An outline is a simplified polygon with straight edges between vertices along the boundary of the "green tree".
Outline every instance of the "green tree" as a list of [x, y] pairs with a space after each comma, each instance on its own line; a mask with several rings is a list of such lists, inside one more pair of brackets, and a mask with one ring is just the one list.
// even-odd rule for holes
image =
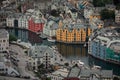
[[66, 63], [63, 65], [68, 66], [69, 66], [69, 63]]
[[116, 9], [119, 10], [120, 10], [120, 3], [116, 5]]
[[113, 2], [113, 0], [93, 0], [93, 5], [96, 7], [102, 7], [106, 5], [107, 4], [112, 4]]
[[45, 66], [43, 63], [39, 65], [38, 68], [39, 69], [46, 67]]
[[101, 18], [102, 20], [109, 19], [115, 19], [115, 11], [106, 9], [104, 9], [100, 12]]
[[17, 8], [20, 13], [21, 11], [21, 3]]
[[9, 40], [10, 42], [13, 41], [17, 41], [17, 39], [14, 35], [10, 34], [9, 36]]
[[120, 80], [118, 77], [114, 77], [113, 80]]
[[51, 80], [51, 78], [49, 77], [47, 78], [45, 79], [47, 80]]

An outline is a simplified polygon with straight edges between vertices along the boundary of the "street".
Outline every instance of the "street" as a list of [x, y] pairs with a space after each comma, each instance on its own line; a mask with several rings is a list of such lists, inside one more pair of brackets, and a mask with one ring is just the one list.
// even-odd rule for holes
[[[24, 76], [29, 77], [31, 78], [34, 79], [36, 78], [33, 76], [35, 76], [33, 72], [28, 73], [28, 70], [26, 70], [27, 62], [28, 57], [25, 55], [24, 50], [20, 47], [16, 45], [12, 45], [10, 46], [11, 50], [15, 51], [15, 52], [19, 54], [16, 56], [19, 61], [18, 62], [18, 69], [20, 73], [21, 76], [26, 77]], [[31, 74], [30, 75], [30, 73], [31, 73]]]

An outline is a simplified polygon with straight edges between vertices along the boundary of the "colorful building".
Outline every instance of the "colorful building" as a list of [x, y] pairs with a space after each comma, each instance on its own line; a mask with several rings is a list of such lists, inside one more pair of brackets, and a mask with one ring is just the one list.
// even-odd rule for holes
[[89, 37], [92, 32], [91, 28], [87, 28], [87, 26], [83, 24], [79, 23], [74, 24], [70, 23], [72, 24], [62, 24], [61, 20], [59, 23], [59, 27], [56, 31], [56, 38], [58, 42], [71, 43], [82, 43], [86, 42], [86, 39], [88, 35]]
[[37, 32], [42, 32], [43, 30], [44, 22], [38, 19], [36, 20], [35, 21], [32, 17], [28, 22], [29, 27], [28, 25], [28, 27], [30, 31]]
[[90, 15], [89, 20], [91, 21], [93, 19], [98, 18], [96, 19], [101, 19], [101, 17], [99, 13], [94, 13]]
[[114, 29], [104, 28], [106, 29], [102, 29], [95, 32], [90, 36], [89, 40], [88, 44], [89, 42], [88, 49], [88, 53], [93, 56], [100, 59], [111, 62], [112, 63], [114, 63], [119, 64], [120, 62], [120, 39], [119, 35], [120, 36], [118, 32]]
[[43, 17], [41, 12], [39, 10], [35, 10], [37, 11], [34, 11], [33, 15], [31, 17], [28, 21], [28, 29], [31, 31], [38, 33], [43, 31], [44, 23]]

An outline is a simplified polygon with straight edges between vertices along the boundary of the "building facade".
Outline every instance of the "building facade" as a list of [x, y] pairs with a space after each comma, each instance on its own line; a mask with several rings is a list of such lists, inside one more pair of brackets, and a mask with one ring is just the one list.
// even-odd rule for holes
[[91, 35], [91, 37], [89, 39], [88, 53], [93, 56], [101, 59], [106, 61], [110, 61], [108, 62], [119, 64], [120, 60], [120, 53], [119, 55], [120, 51], [120, 47], [119, 49], [120, 45], [120, 38], [118, 32], [115, 30], [113, 28], [111, 32], [111, 29], [103, 29], [105, 30], [101, 29], [103, 30], [98, 31]]
[[75, 43], [79, 42], [77, 43], [81, 42], [85, 42], [86, 40], [86, 29], [83, 28], [79, 29], [80, 28], [76, 29], [70, 30], [67, 28], [63, 29], [59, 29], [56, 31], [56, 35], [57, 41], [68, 42], [68, 43], [72, 43], [77, 42]]
[[18, 28], [19, 24], [19, 22], [18, 24], [19, 18], [23, 15], [20, 13], [17, 13], [9, 15], [6, 19], [6, 26], [9, 27], [13, 27]]
[[58, 24], [57, 23], [53, 21], [49, 21], [48, 23], [44, 25], [43, 31], [43, 35], [44, 34], [50, 37], [56, 36], [56, 31], [58, 27]]
[[79, 23], [74, 24], [70, 23], [72, 24], [64, 24], [63, 22], [63, 25], [61, 21], [59, 24], [59, 27], [56, 31], [56, 38], [58, 42], [73, 43], [82, 43], [86, 42], [86, 39], [88, 35], [89, 37], [92, 32], [92, 30], [89, 26], [87, 29], [87, 26], [83, 24]]
[[13, 13], [10, 11], [1, 10], [0, 13], [0, 22], [3, 24], [7, 23], [6, 22], [6, 18], [11, 14]]
[[9, 52], [9, 33], [4, 29], [0, 29], [0, 52]]
[[101, 17], [99, 13], [95, 13], [94, 11], [94, 13], [90, 15], [89, 20], [90, 21], [97, 18], [97, 19], [101, 19]]
[[9, 27], [14, 27], [14, 18], [12, 16], [8, 16], [6, 19], [6, 26]]
[[29, 16], [25, 15], [21, 16], [18, 20], [18, 26], [19, 28], [28, 29], [28, 22]]
[[34, 10], [34, 12], [31, 16], [28, 21], [28, 28], [30, 31], [38, 33], [43, 31], [44, 23], [43, 17], [42, 13], [38, 10]]
[[116, 23], [120, 23], [120, 11], [115, 11], [115, 21]]
[[55, 63], [64, 64], [63, 61], [63, 60], [66, 61], [59, 55], [57, 54], [60, 54], [56, 52], [55, 49], [54, 49], [51, 47], [43, 45], [41, 46], [39, 46], [35, 45], [37, 46], [32, 46], [29, 51], [29, 55], [30, 59], [29, 60], [29, 65], [31, 66], [32, 70], [37, 70], [39, 65], [42, 64], [46, 65], [45, 66], [45, 68], [49, 68], [50, 65], [54, 65]]

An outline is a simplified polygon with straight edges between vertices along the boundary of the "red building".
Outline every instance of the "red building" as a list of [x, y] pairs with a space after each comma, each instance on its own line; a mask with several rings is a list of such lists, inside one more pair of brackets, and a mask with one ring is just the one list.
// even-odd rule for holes
[[30, 18], [28, 21], [28, 28], [30, 31], [38, 33], [43, 31], [44, 23], [43, 19], [37, 18]]

